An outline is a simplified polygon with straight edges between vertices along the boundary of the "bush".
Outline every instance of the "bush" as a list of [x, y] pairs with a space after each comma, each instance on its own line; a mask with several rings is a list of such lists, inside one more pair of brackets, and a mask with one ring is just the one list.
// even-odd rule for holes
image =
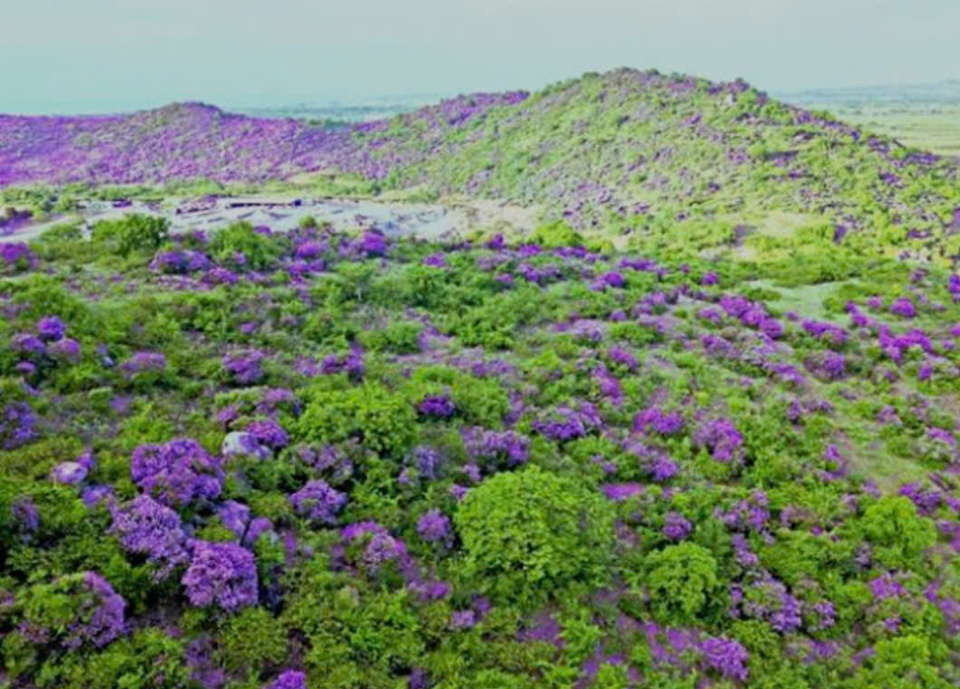
[[258, 233], [249, 223], [239, 222], [228, 226], [215, 232], [208, 243], [208, 254], [218, 263], [237, 269], [265, 270], [273, 266], [281, 254], [280, 240], [270, 235]]
[[300, 435], [306, 439], [322, 443], [334, 443], [353, 438], [357, 439], [370, 449], [385, 455], [400, 455], [412, 446], [416, 436], [416, 415], [413, 405], [405, 398], [375, 383], [366, 383], [360, 387], [343, 390], [316, 392], [299, 420]]
[[862, 529], [865, 537], [874, 547], [874, 559], [889, 569], [897, 569], [904, 568], [922, 571], [924, 567], [921, 557], [926, 549], [934, 545], [936, 541], [936, 531], [933, 521], [918, 516], [916, 507], [907, 497], [884, 497], [866, 509], [862, 522]]
[[125, 257], [135, 252], [152, 253], [168, 239], [169, 222], [165, 219], [137, 214], [133, 214], [116, 221], [100, 221], [94, 227], [92, 233], [93, 242], [102, 246], [112, 253]]
[[711, 604], [715, 606], [715, 597], [721, 584], [717, 562], [708, 550], [692, 542], [684, 542], [648, 554], [645, 563], [646, 576], [643, 582], [650, 595], [650, 604], [658, 620], [665, 624], [678, 625], [697, 624], [700, 616]]
[[455, 522], [464, 544], [464, 571], [480, 589], [505, 601], [534, 602], [575, 581], [584, 582], [601, 580], [610, 551], [612, 535], [612, 509], [601, 496], [578, 481], [531, 466], [519, 472], [496, 474], [471, 491], [459, 505], [455, 515]]

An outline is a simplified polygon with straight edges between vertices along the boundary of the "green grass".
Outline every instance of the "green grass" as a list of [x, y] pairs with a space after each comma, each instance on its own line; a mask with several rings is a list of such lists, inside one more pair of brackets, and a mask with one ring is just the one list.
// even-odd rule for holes
[[838, 109], [836, 113], [841, 119], [863, 126], [874, 132], [894, 138], [905, 145], [931, 151], [946, 156], [960, 156], [960, 105], [953, 107], [947, 106], [931, 109], [916, 107], [906, 105], [893, 107]]

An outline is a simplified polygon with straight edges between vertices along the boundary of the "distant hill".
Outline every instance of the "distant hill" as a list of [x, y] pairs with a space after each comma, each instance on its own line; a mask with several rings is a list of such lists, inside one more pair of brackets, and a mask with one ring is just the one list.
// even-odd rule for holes
[[195, 178], [262, 181], [318, 170], [359, 175], [377, 182], [380, 189], [420, 187], [438, 194], [459, 194], [542, 206], [546, 218], [562, 219], [574, 227], [624, 233], [653, 224], [706, 221], [738, 221], [769, 211], [803, 214], [838, 228], [838, 235], [866, 250], [906, 246], [952, 232], [953, 209], [960, 205], [956, 164], [817, 113], [779, 102], [741, 82], [715, 83], [691, 77], [623, 69], [557, 83], [531, 95], [523, 92], [462, 96], [387, 119], [333, 127], [313, 126], [303, 121], [229, 114], [211, 106], [188, 102], [120, 117], [0, 117], [0, 186], [36, 182], [159, 183]]

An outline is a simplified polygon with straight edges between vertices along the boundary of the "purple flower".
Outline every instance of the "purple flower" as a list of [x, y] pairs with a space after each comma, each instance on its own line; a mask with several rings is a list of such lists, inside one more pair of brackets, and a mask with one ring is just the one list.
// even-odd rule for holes
[[600, 427], [601, 421], [594, 407], [588, 403], [581, 402], [576, 410], [566, 407], [559, 407], [544, 419], [535, 420], [532, 424], [532, 428], [549, 439], [561, 442], [583, 437], [593, 430]]
[[220, 495], [223, 475], [219, 463], [206, 452], [195, 440], [183, 438], [173, 440], [161, 445], [147, 444], [135, 449], [131, 459], [131, 478], [145, 492], [156, 497], [161, 503], [169, 505], [185, 504], [195, 500], [212, 500]]
[[289, 444], [289, 436], [285, 429], [276, 422], [271, 419], [252, 422], [247, 426], [246, 432], [252, 436], [260, 445], [269, 447], [275, 450], [281, 449]]
[[451, 523], [449, 518], [438, 510], [434, 509], [421, 516], [417, 524], [417, 531], [421, 538], [427, 542], [442, 543], [449, 545], [452, 540]]
[[195, 540], [190, 543], [192, 555], [190, 563], [180, 582], [185, 586], [187, 596], [191, 604], [197, 607], [206, 607], [214, 604], [229, 612], [258, 602], [258, 579], [253, 554], [235, 543], [217, 543]]
[[749, 673], [747, 666], [749, 655], [745, 648], [736, 641], [719, 637], [709, 637], [700, 643], [700, 649], [703, 655], [703, 659], [708, 667], [718, 671], [723, 677], [743, 682], [748, 679]]
[[904, 318], [914, 318], [916, 314], [916, 309], [912, 301], [907, 297], [902, 297], [893, 302], [893, 303], [890, 307], [890, 312]]
[[674, 435], [678, 433], [683, 429], [684, 421], [679, 412], [673, 411], [666, 413], [656, 407], [652, 407], [638, 413], [634, 418], [633, 425], [633, 430], [637, 432], [646, 432], [652, 429], [653, 431], [662, 435]]
[[642, 493], [644, 489], [642, 485], [637, 483], [616, 483], [614, 484], [606, 484], [601, 487], [604, 496], [610, 500], [615, 501], [623, 501]]
[[22, 496], [13, 501], [11, 508], [11, 515], [15, 521], [19, 524], [22, 529], [28, 532], [33, 532], [37, 530], [39, 526], [39, 515], [36, 506], [31, 497], [27, 496]]
[[418, 406], [418, 410], [422, 415], [444, 419], [452, 417], [456, 411], [456, 406], [449, 396], [445, 394], [443, 395], [433, 395], [425, 397]]
[[474, 627], [477, 623], [475, 610], [464, 610], [454, 612], [451, 616], [449, 627], [453, 630], [465, 630]]
[[666, 481], [674, 477], [678, 472], [678, 466], [670, 457], [660, 456], [654, 459], [649, 466], [648, 470], [654, 480], [659, 483]]
[[187, 250], [159, 251], [149, 265], [150, 270], [165, 274], [184, 275], [205, 270], [210, 267], [210, 260], [203, 253]]
[[49, 356], [54, 359], [64, 361], [77, 361], [81, 355], [81, 349], [79, 344], [76, 340], [69, 338], [64, 338], [47, 345], [46, 351]]
[[60, 340], [65, 335], [67, 327], [59, 317], [53, 316], [44, 316], [37, 323], [37, 331], [40, 337], [47, 342]]
[[172, 570], [188, 561], [187, 538], [182, 528], [180, 516], [171, 509], [157, 502], [147, 495], [141, 495], [114, 512], [111, 532], [117, 535], [121, 546], [126, 550], [136, 554], [147, 555], [148, 561], [160, 567], [154, 575], [158, 580], [168, 576]]
[[940, 428], [932, 427], [927, 429], [927, 436], [931, 439], [943, 443], [952, 447], [957, 447], [957, 441], [952, 433]]
[[410, 673], [408, 680], [407, 689], [428, 689], [429, 685], [429, 680], [427, 671], [422, 668], [413, 668]]
[[270, 683], [264, 685], [263, 689], [307, 689], [307, 678], [305, 672], [290, 670], [286, 670]]
[[36, 257], [26, 244], [21, 242], [12, 242], [8, 243], [0, 243], [0, 261], [11, 267], [12, 265], [15, 270], [26, 270], [32, 268], [36, 261]]
[[499, 233], [493, 236], [486, 244], [486, 248], [493, 250], [499, 250], [504, 248], [505, 244], [505, 240], [503, 234]]
[[37, 418], [32, 408], [25, 402], [13, 402], [3, 407], [0, 416], [0, 449], [7, 450], [13, 450], [33, 441], [39, 436], [36, 430]]
[[324, 247], [319, 244], [317, 241], [307, 240], [296, 245], [294, 255], [298, 259], [310, 261], [319, 258], [324, 251]]
[[605, 285], [616, 288], [622, 288], [625, 284], [624, 276], [619, 272], [614, 271], [603, 274], [599, 278]]
[[291, 495], [289, 499], [297, 514], [313, 521], [331, 524], [336, 523], [337, 515], [346, 504], [348, 499], [346, 495], [332, 488], [325, 482], [321, 480], [311, 480], [302, 489]]
[[780, 322], [772, 318], [763, 318], [760, 323], [760, 329], [764, 334], [772, 339], [779, 339], [784, 334], [784, 327]]
[[829, 601], [820, 601], [813, 606], [813, 614], [815, 620], [808, 629], [812, 632], [821, 631], [832, 628], [835, 624], [836, 611], [833, 603]]
[[366, 538], [366, 546], [363, 550], [361, 557], [362, 563], [368, 572], [375, 574], [385, 563], [394, 562], [404, 564], [408, 557], [405, 544], [391, 535], [386, 529], [375, 522], [369, 521], [349, 525], [342, 530], [342, 536], [347, 543], [351, 543], [361, 538]]
[[619, 347], [612, 347], [608, 352], [608, 356], [613, 363], [623, 366], [631, 371], [635, 371], [638, 366], [638, 360], [636, 356], [629, 352]]
[[670, 512], [665, 517], [662, 532], [668, 539], [675, 541], [682, 541], [688, 536], [692, 529], [692, 525], [690, 521], [683, 517], [680, 513], [674, 512]]
[[234, 377], [237, 382], [243, 384], [248, 384], [258, 382], [263, 376], [263, 372], [261, 367], [264, 355], [256, 350], [245, 354], [228, 354], [223, 357], [222, 363], [225, 370]]
[[41, 339], [31, 334], [21, 333], [13, 336], [11, 343], [11, 348], [18, 353], [28, 355], [36, 355], [45, 353], [45, 345]]
[[423, 264], [429, 266], [441, 268], [446, 267], [446, 258], [444, 254], [438, 252], [424, 258], [423, 260]]
[[359, 250], [369, 257], [374, 256], [383, 256], [386, 252], [386, 240], [384, 236], [381, 232], [374, 230], [365, 230], [359, 244]]
[[130, 358], [121, 364], [121, 369], [125, 372], [131, 375], [135, 375], [139, 373], [161, 373], [166, 369], [167, 361], [165, 354], [147, 351], [142, 351], [136, 353]]
[[824, 377], [833, 380], [841, 379], [844, 375], [846, 370], [846, 362], [845, 357], [841, 354], [833, 352], [826, 352], [823, 356], [822, 364], [821, 365]]
[[743, 437], [732, 422], [726, 419], [716, 419], [705, 424], [697, 431], [695, 439], [698, 445], [707, 447], [715, 460], [722, 462], [730, 462], [743, 444]]
[[112, 509], [115, 505], [113, 487], [108, 485], [94, 485], [84, 489], [81, 495], [82, 500], [88, 509], [94, 509], [102, 503]]
[[497, 431], [489, 430], [478, 427], [464, 428], [461, 432], [465, 448], [469, 456], [475, 459], [493, 460], [493, 464], [505, 460], [508, 466], [513, 467], [526, 462], [528, 458], [529, 438], [511, 431]]
[[872, 595], [875, 600], [880, 601], [893, 598], [898, 598], [905, 595], [905, 591], [901, 584], [888, 573], [880, 576], [872, 580], [868, 584]]
[[602, 363], [594, 371], [594, 377], [598, 382], [601, 396], [609, 399], [613, 405], [618, 407], [622, 404], [623, 396], [622, 389], [618, 380], [612, 376]]
[[84, 621], [78, 620], [70, 626], [70, 634], [65, 644], [70, 648], [77, 648], [84, 641], [88, 641], [98, 648], [105, 646], [126, 632], [124, 610], [126, 604], [123, 598], [117, 594], [109, 582], [95, 572], [86, 572], [84, 576], [84, 586], [88, 593], [92, 594], [94, 607], [91, 614], [87, 609], [82, 617]]

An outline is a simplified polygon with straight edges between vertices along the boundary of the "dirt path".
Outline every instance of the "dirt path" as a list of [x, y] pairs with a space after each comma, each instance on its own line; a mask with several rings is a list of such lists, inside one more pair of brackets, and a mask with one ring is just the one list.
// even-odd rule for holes
[[88, 231], [99, 220], [118, 219], [129, 213], [138, 213], [167, 218], [172, 233], [177, 234], [196, 230], [209, 231], [233, 222], [246, 221], [255, 226], [263, 225], [281, 233], [296, 228], [304, 217], [311, 216], [320, 221], [330, 222], [339, 231], [372, 224], [390, 236], [413, 235], [431, 239], [462, 233], [478, 227], [492, 225], [497, 218], [519, 229], [529, 229], [534, 215], [506, 207], [499, 214], [485, 206], [482, 210], [459, 204], [453, 205], [334, 199], [293, 199], [265, 196], [239, 197], [194, 199], [177, 203], [150, 204], [138, 201], [122, 206], [103, 201], [91, 201], [76, 214], [60, 217], [41, 223], [28, 225], [9, 235], [0, 235], [0, 242], [25, 242], [35, 238], [55, 224], [80, 220]]

